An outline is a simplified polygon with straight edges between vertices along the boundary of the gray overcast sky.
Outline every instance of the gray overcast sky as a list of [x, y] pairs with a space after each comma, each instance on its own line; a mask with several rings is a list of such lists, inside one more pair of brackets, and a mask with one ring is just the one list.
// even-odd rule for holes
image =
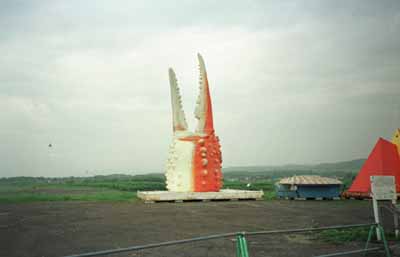
[[183, 106], [192, 129], [195, 124], [193, 113], [198, 90], [197, 51], [203, 54], [208, 71], [214, 109], [215, 129], [221, 139], [224, 166], [330, 162], [366, 157], [379, 136], [390, 138], [400, 122], [400, 1], [122, 1], [14, 1], [0, 1], [0, 176], [72, 176], [102, 174], [118, 172], [128, 173], [163, 172], [171, 135], [171, 111], [167, 67], [175, 67], [183, 98]]

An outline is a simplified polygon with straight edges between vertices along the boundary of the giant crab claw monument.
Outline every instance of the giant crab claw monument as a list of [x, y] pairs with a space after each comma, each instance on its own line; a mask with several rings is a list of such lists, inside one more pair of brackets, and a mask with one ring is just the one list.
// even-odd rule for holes
[[222, 163], [221, 148], [218, 136], [216, 136], [213, 123], [213, 116], [210, 92], [207, 74], [204, 61], [201, 55], [198, 53], [199, 70], [200, 74], [199, 85], [199, 93], [196, 104], [195, 113], [195, 117], [198, 121], [197, 129], [192, 133], [188, 128], [184, 111], [182, 105], [182, 101], [175, 73], [171, 67], [169, 70], [169, 79], [171, 96], [173, 137], [169, 150], [165, 173], [166, 179], [166, 187], [169, 191], [156, 191], [138, 192], [138, 197], [148, 202], [165, 201], [204, 200], [260, 199], [263, 195], [263, 191], [229, 190], [230, 189], [221, 190], [222, 184]]
[[208, 82], [204, 61], [198, 54], [200, 76], [199, 83], [200, 92], [197, 100], [195, 112], [195, 117], [198, 121], [198, 125], [195, 132], [189, 132], [185, 116], [182, 106], [181, 98], [175, 74], [171, 67], [169, 70], [169, 76], [171, 95], [173, 126], [173, 137], [166, 166], [166, 182], [168, 191], [181, 192], [215, 192], [219, 191], [222, 185], [222, 180], [221, 165], [222, 161], [219, 140], [214, 131], [212, 107]]

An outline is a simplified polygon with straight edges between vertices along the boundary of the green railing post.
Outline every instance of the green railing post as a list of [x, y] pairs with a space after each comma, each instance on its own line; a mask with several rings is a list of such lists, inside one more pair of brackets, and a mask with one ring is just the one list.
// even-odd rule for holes
[[382, 240], [383, 241], [386, 254], [386, 257], [391, 257], [390, 251], [388, 245], [388, 243], [386, 239], [384, 231], [382, 226], [378, 224], [377, 227], [380, 232]]
[[245, 239], [244, 235], [242, 235], [242, 239], [243, 249], [244, 257], [249, 257], [247, 244], [246, 237]]
[[[391, 257], [390, 250], [388, 246], [388, 243], [386, 239], [384, 231], [382, 226], [378, 224], [376, 224], [371, 226], [368, 234], [368, 238], [365, 246], [365, 250], [369, 248], [368, 247], [375, 229], [377, 230], [380, 235], [384, 245], [384, 249], [386, 254], [386, 257]], [[367, 252], [364, 252], [364, 257], [366, 253]]]
[[[372, 225], [370, 228], [368, 235], [367, 242], [366, 240], [365, 250], [368, 249], [369, 244], [372, 238], [373, 233], [375, 226], [376, 225]], [[365, 251], [363, 255], [364, 255], [365, 257], [366, 253]]]
[[249, 257], [247, 245], [247, 243], [243, 233], [241, 233], [237, 235], [236, 240], [236, 256], [239, 257]]

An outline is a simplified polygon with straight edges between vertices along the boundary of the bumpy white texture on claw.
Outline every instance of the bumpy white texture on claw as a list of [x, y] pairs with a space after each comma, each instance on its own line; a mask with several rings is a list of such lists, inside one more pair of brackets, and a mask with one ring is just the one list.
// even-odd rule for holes
[[171, 95], [172, 112], [173, 116], [173, 127], [174, 131], [183, 130], [187, 130], [188, 128], [184, 112], [182, 105], [182, 101], [175, 73], [171, 67], [169, 70], [169, 76]]
[[193, 185], [192, 181], [193, 179], [192, 170], [192, 154], [194, 150], [194, 145], [192, 142], [184, 141], [179, 140], [176, 136], [174, 138], [170, 148], [169, 157], [167, 161], [166, 170], [167, 188], [169, 191], [180, 192], [186, 192], [193, 191]]

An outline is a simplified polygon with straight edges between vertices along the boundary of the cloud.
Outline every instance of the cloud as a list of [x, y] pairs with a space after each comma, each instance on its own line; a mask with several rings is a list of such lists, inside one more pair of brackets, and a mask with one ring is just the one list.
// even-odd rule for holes
[[384, 5], [373, 2], [356, 2], [336, 4], [320, 3], [245, 1], [239, 3], [206, 1], [144, 2], [127, 1], [116, 4], [105, 0], [94, 3], [75, 1], [42, 1], [38, 2], [8, 1], [1, 3], [0, 24], [5, 31], [0, 37], [0, 107], [2, 111], [0, 115], [0, 176], [30, 175], [61, 176], [94, 174], [116, 172], [161, 172], [171, 137], [171, 119], [167, 69], [174, 66], [183, 97], [183, 104], [192, 129], [195, 124], [193, 113], [198, 91], [196, 53], [201, 52], [205, 58], [212, 92], [216, 130], [222, 141], [225, 166], [244, 165], [323, 162], [365, 157], [379, 136], [389, 137], [400, 121], [399, 104], [400, 6], [394, 1]]

